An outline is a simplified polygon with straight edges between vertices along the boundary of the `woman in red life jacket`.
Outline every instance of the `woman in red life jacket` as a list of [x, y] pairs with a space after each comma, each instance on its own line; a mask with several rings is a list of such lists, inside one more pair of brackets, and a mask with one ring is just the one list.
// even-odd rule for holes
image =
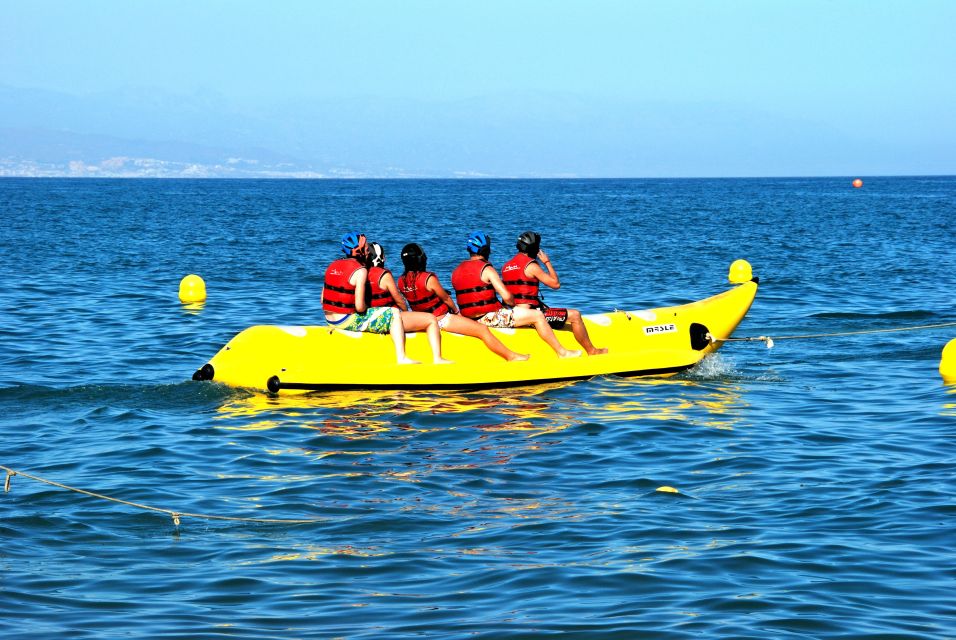
[[[488, 261], [490, 254], [490, 238], [482, 232], [474, 232], [467, 238], [466, 247], [470, 255], [453, 271], [452, 280], [460, 312], [486, 326], [497, 328], [509, 328], [527, 326], [534, 326], [539, 336], [561, 357], [576, 357], [581, 355], [581, 351], [565, 349], [558, 340], [541, 311], [522, 306], [511, 308], [514, 304], [514, 297], [503, 284], [495, 269]], [[502, 297], [500, 302], [496, 293]]]
[[[542, 310], [550, 326], [554, 329], [564, 329], [568, 324], [577, 342], [582, 346], [589, 355], [607, 354], [607, 348], [597, 348], [592, 344], [586, 327], [579, 311], [575, 309], [548, 308], [542, 301], [539, 295], [539, 283], [556, 290], [560, 288], [560, 280], [546, 253], [540, 249], [541, 235], [531, 231], [526, 231], [519, 236], [516, 246], [518, 253], [502, 266], [501, 279], [506, 287], [515, 299], [515, 306]], [[540, 260], [547, 270], [542, 269], [536, 259]]]
[[393, 275], [385, 266], [385, 251], [380, 244], [373, 242], [369, 245], [368, 288], [367, 295], [369, 308], [398, 307], [404, 332], [426, 331], [436, 364], [450, 363], [441, 357], [441, 337], [439, 324], [435, 316], [429, 313], [423, 313], [416, 310], [410, 311], [398, 291]]
[[368, 272], [365, 263], [369, 254], [365, 236], [358, 233], [349, 233], [342, 238], [341, 247], [345, 257], [332, 262], [326, 270], [321, 301], [326, 320], [330, 326], [340, 329], [392, 335], [398, 364], [420, 364], [407, 357], [405, 350], [405, 335], [399, 311], [390, 307], [368, 308], [365, 293]]
[[403, 247], [401, 257], [406, 271], [398, 279], [398, 288], [405, 297], [413, 310], [427, 313], [437, 320], [440, 329], [453, 333], [479, 338], [491, 351], [508, 361], [528, 360], [529, 356], [512, 351], [493, 335], [487, 326], [458, 314], [458, 309], [450, 295], [442, 286], [437, 276], [432, 272], [426, 271], [427, 256], [419, 245], [412, 243]]

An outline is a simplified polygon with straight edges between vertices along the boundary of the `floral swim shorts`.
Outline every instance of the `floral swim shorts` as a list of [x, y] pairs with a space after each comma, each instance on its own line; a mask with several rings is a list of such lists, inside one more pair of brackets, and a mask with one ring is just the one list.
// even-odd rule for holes
[[393, 307], [374, 307], [368, 309], [363, 313], [356, 313], [346, 316], [337, 322], [329, 321], [329, 325], [337, 329], [380, 334], [389, 334], [392, 320], [396, 311]]
[[489, 327], [494, 328], [514, 328], [513, 310], [509, 308], [502, 308], [495, 311], [489, 312], [482, 316], [476, 319], [476, 321]]

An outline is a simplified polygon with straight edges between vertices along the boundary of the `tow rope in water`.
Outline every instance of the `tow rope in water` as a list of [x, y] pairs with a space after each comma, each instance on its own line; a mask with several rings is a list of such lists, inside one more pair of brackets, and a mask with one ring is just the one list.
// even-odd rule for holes
[[11, 478], [18, 475], [39, 482], [89, 496], [150, 511], [164, 513], [170, 516], [175, 526], [180, 526], [181, 518], [188, 517], [200, 519], [232, 521], [237, 522], [271, 523], [288, 524], [305, 524], [323, 522], [328, 521], [324, 519], [284, 519], [237, 517], [185, 512], [179, 512], [128, 501], [73, 487], [44, 478], [19, 471], [0, 465], [0, 469], [4, 470], [7, 474], [4, 484], [4, 493], [10, 492]]
[[949, 322], [938, 324], [893, 328], [831, 333], [807, 334], [778, 336], [775, 338], [768, 336], [761, 336], [734, 338], [716, 338], [708, 333], [706, 336], [711, 343], [722, 342], [753, 342], [762, 341], [766, 343], [768, 349], [774, 347], [774, 340], [810, 339], [832, 337], [910, 331], [956, 326], [956, 322]]

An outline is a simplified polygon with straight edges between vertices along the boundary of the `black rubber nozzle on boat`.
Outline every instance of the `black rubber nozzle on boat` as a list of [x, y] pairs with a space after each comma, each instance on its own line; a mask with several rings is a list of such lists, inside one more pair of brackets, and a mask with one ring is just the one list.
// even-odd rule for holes
[[267, 381], [267, 388], [270, 392], [274, 393], [278, 393], [281, 387], [281, 384], [278, 376], [271, 376]]
[[211, 364], [207, 363], [193, 374], [192, 379], [196, 381], [212, 380], [214, 378], [215, 372], [214, 368]]

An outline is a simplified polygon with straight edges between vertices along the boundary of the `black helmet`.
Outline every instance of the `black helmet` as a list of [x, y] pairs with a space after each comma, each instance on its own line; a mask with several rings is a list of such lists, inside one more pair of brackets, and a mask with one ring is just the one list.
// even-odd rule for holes
[[540, 249], [541, 236], [539, 234], [532, 231], [525, 231], [517, 239], [516, 247], [519, 251], [527, 254], [532, 258], [536, 257]]
[[384, 267], [385, 259], [385, 253], [383, 248], [378, 242], [371, 242], [369, 245], [369, 252], [370, 266], [377, 267]]
[[409, 243], [401, 250], [401, 258], [406, 271], [420, 272], [426, 270], [427, 256], [421, 247], [415, 243]]

